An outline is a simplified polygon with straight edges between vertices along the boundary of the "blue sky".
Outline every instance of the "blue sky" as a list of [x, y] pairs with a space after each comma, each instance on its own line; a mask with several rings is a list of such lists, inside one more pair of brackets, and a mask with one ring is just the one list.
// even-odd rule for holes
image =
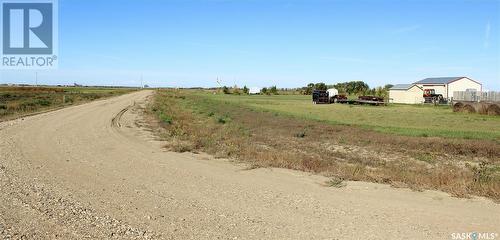
[[[416, 0], [398, 1], [394, 0], [324, 1], [313, 0], [293, 1], [235, 1], [211, 0], [198, 1], [122, 0], [59, 0], [59, 69], [39, 71], [39, 84], [70, 84], [74, 82], [92, 85], [138, 85], [142, 74], [145, 83], [154, 86], [186, 87], [197, 86], [216, 86], [216, 77], [222, 78], [223, 85], [297, 87], [312, 82], [334, 83], [355, 80], [365, 81], [373, 87], [390, 83], [411, 83], [427, 77], [452, 76], [468, 76], [483, 83], [487, 90], [500, 90], [500, 50], [499, 46], [500, 0], [444, 0], [438, 1]], [[33, 83], [35, 73], [31, 71], [2, 71], [0, 82]]]

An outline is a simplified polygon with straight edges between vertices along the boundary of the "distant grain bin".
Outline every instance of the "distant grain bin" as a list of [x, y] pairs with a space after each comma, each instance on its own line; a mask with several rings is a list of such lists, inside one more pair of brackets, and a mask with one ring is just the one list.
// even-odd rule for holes
[[416, 104], [424, 102], [424, 92], [431, 92], [437, 95], [441, 95], [444, 99], [449, 101], [453, 100], [453, 93], [457, 91], [475, 91], [479, 92], [482, 91], [482, 84], [467, 77], [440, 77], [436, 78], [427, 78], [411, 84], [399, 84], [390, 89], [389, 96], [391, 102], [396, 103]]

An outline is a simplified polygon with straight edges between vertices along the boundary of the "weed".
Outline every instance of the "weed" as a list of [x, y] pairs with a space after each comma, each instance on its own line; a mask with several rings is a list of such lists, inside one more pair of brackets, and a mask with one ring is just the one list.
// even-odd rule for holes
[[49, 106], [53, 103], [51, 101], [44, 99], [39, 99], [41, 100], [37, 100], [36, 104], [40, 105], [41, 106]]
[[262, 168], [262, 166], [256, 163], [252, 163], [250, 164], [245, 168], [243, 169], [248, 171], [250, 170], [254, 170], [257, 169]]
[[173, 146], [172, 150], [176, 152], [184, 153], [185, 152], [189, 152], [193, 150], [193, 146], [191, 144], [185, 143], [180, 143], [182, 144], [177, 144]]
[[435, 160], [432, 154], [428, 153], [417, 153], [416, 155], [415, 153], [415, 158], [420, 161], [421, 161], [431, 164], [435, 162]]
[[166, 114], [162, 112], [159, 115], [159, 117], [161, 121], [162, 122], [166, 124], [170, 125], [174, 122], [173, 121], [172, 117], [171, 117]]
[[481, 162], [478, 167], [473, 167], [472, 172], [473, 170], [473, 181], [478, 184], [486, 183], [491, 181], [492, 177], [492, 172], [490, 169], [490, 164], [486, 162]]
[[295, 134], [295, 137], [299, 138], [303, 138], [306, 137], [306, 132], [305, 131], [301, 131], [301, 132]]
[[222, 124], [226, 124], [227, 123], [227, 119], [223, 117], [218, 117], [217, 120], [218, 123]]
[[325, 183], [329, 187], [341, 188], [346, 186], [346, 183], [345, 183], [343, 178], [337, 177], [333, 177]]

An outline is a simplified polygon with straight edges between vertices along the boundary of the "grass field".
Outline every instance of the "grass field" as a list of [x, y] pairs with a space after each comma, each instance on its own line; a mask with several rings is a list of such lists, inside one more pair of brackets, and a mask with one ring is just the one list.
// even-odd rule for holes
[[334, 104], [328, 105], [313, 105], [309, 96], [294, 95], [288, 96], [278, 96], [216, 95], [204, 92], [197, 92], [196, 94], [214, 100], [248, 106], [256, 109], [284, 114], [302, 118], [323, 121], [328, 123], [355, 126], [387, 133], [391, 133], [408, 136], [435, 137], [440, 137], [474, 139], [487, 139], [500, 141], [500, 117], [461, 113], [454, 113], [451, 108], [447, 106], [407, 105], [391, 105], [384, 107]]
[[127, 93], [135, 89], [102, 88], [66, 87], [0, 87], [0, 120], [6, 120], [24, 115], [46, 110], [77, 104]]
[[[343, 180], [364, 181], [390, 184], [396, 187], [408, 187], [416, 190], [436, 189], [448, 192], [456, 196], [481, 195], [500, 201], [500, 145], [496, 139], [498, 135], [498, 119], [474, 115], [452, 114], [450, 109], [443, 108], [407, 106], [374, 107], [334, 105], [312, 105], [306, 96], [241, 96], [215, 95], [200, 91], [166, 90], [157, 93], [147, 112], [156, 118], [159, 135], [167, 141], [167, 149], [180, 152], [207, 152], [217, 157], [233, 159], [249, 163], [251, 167], [278, 167], [318, 173], [332, 178], [331, 183], [340, 186]], [[433, 124], [431, 128], [440, 129], [441, 134], [446, 133], [445, 138], [424, 136], [419, 134], [408, 134], [416, 129], [429, 136], [439, 136], [430, 129], [426, 129], [424, 123], [407, 120], [412, 116], [419, 116], [419, 111], [436, 114], [441, 118], [449, 116], [467, 131], [457, 131], [445, 125]], [[485, 122], [496, 130], [492, 133], [488, 133], [481, 122]], [[348, 124], [340, 115], [357, 122]], [[488, 120], [468, 121], [460, 122], [460, 119], [483, 119]], [[367, 120], [371, 117], [377, 119], [378, 123], [374, 124]], [[398, 132], [388, 126], [392, 123], [398, 126]], [[476, 135], [474, 129], [478, 129], [483, 132]], [[386, 119], [383, 115], [395, 115]], [[459, 135], [467, 133], [472, 135]]]

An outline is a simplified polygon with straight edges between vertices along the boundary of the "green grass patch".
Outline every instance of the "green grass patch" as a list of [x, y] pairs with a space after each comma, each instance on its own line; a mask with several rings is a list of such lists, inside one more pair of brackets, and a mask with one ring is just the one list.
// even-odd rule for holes
[[406, 136], [421, 137], [436, 137], [470, 139], [484, 139], [500, 141], [500, 116], [489, 116], [461, 113], [454, 113], [450, 107], [446, 106], [412, 105], [395, 104], [383, 107], [334, 104], [328, 105], [313, 105], [309, 96], [293, 95], [279, 95], [275, 96], [257, 95], [253, 96], [243, 95], [216, 95], [202, 91], [190, 92], [209, 101], [215, 101], [249, 107], [259, 111], [269, 112], [318, 121], [336, 125], [356, 126], [369, 130]]

